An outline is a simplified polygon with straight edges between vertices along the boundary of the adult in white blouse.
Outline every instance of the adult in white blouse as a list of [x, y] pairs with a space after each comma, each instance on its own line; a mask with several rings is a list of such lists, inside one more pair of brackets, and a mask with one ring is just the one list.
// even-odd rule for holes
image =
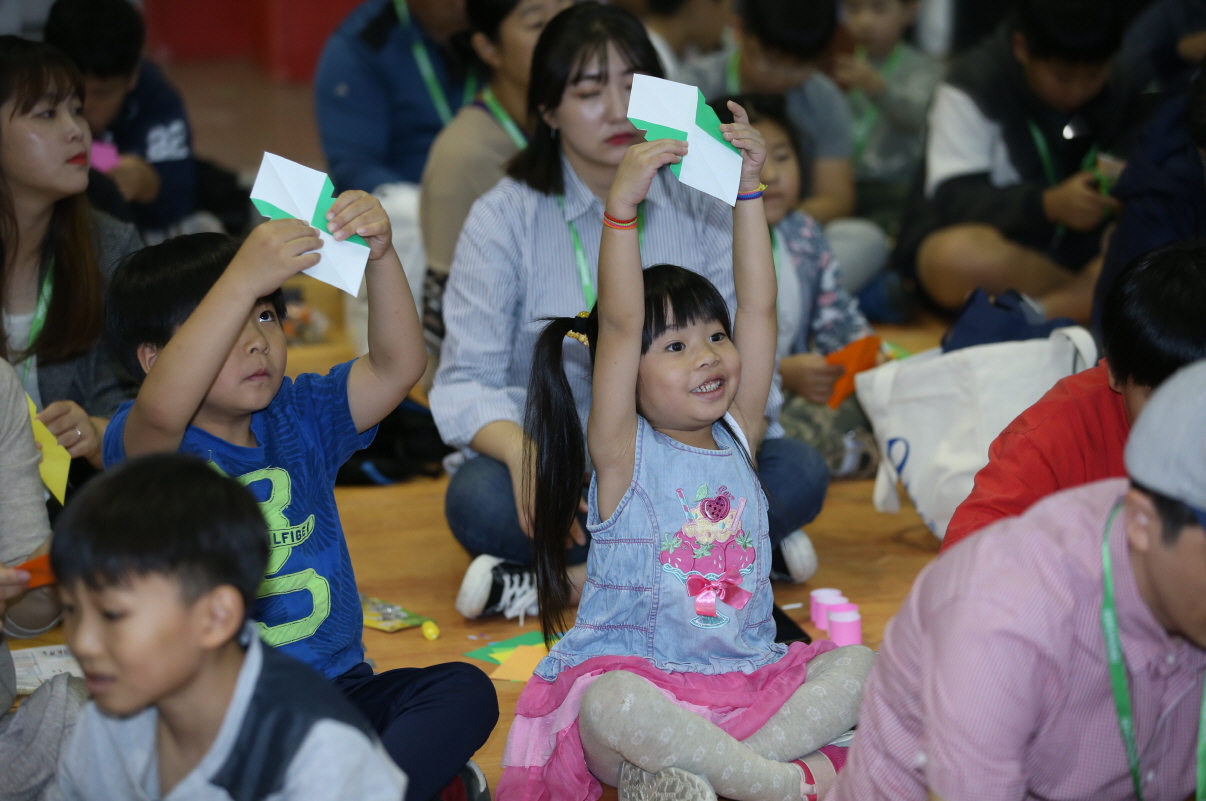
[[[458, 594], [458, 608], [464, 616], [533, 614], [536, 606], [528, 529], [530, 498], [523, 420], [532, 351], [544, 317], [571, 315], [594, 305], [597, 262], [605, 198], [626, 148], [643, 137], [625, 116], [634, 73], [662, 75], [657, 56], [639, 20], [619, 8], [586, 1], [564, 10], [548, 24], [534, 51], [528, 97], [529, 112], [536, 125], [531, 141], [510, 166], [507, 177], [474, 204], [458, 241], [443, 305], [446, 333], [430, 402], [444, 441], [463, 449], [466, 459], [451, 479], [446, 498], [446, 515], [455, 537], [476, 557]], [[735, 311], [731, 258], [731, 210], [728, 205], [678, 182], [667, 169], [657, 176], [640, 213], [644, 266], [672, 262], [708, 276]], [[783, 438], [777, 421], [781, 395], [776, 388], [768, 406], [768, 436], [757, 453], [759, 475], [770, 501], [770, 527], [779, 574], [803, 582], [815, 571], [815, 553], [801, 527], [820, 511], [829, 479], [823, 459], [807, 445]], [[590, 372], [586, 347], [566, 349], [567, 373], [583, 424], [589, 411]], [[589, 541], [580, 520], [567, 533], [571, 581], [580, 588]]]

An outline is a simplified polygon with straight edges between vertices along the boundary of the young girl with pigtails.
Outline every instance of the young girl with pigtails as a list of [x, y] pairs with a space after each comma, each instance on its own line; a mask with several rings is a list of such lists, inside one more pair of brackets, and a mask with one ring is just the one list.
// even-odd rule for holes
[[[687, 143], [667, 140], [632, 145], [624, 156], [607, 200], [600, 251], [597, 306], [588, 314], [551, 320], [536, 345], [526, 423], [536, 465], [534, 539], [542, 628], [549, 642], [561, 629], [570, 591], [565, 576], [565, 533], [577, 510], [588, 452], [594, 470], [588, 497], [591, 548], [576, 622], [543, 660], [518, 701], [497, 799], [597, 799], [600, 781], [617, 786], [622, 800], [705, 801], [721, 796], [739, 801], [798, 801], [824, 794], [844, 760], [845, 749], [831, 744], [853, 726], [872, 654], [861, 646], [837, 648], [830, 642], [784, 645], [774, 643], [767, 507], [750, 455], [750, 443], [757, 440], [775, 365], [775, 274], [759, 179], [766, 147], [742, 108], [733, 103], [734, 123], [722, 126], [725, 138], [742, 152], [741, 184], [733, 215], [733, 263], [737, 300], [735, 328], [723, 299], [708, 279], [678, 266], [660, 265], [641, 271], [637, 212], [659, 168], [682, 161]], [[592, 401], [585, 442], [561, 362], [567, 335], [589, 347], [593, 363]]]

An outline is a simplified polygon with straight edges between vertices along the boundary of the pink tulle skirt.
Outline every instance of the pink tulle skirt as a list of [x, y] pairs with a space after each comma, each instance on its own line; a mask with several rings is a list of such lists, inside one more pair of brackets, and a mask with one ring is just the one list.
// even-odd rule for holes
[[761, 728], [805, 681], [808, 661], [836, 647], [831, 641], [821, 640], [810, 645], [794, 643], [783, 658], [750, 674], [736, 672], [712, 675], [663, 672], [641, 657], [595, 657], [562, 672], [551, 683], [533, 675], [519, 698], [503, 759], [503, 773], [495, 792], [496, 801], [594, 801], [602, 795], [601, 784], [587, 769], [578, 727], [578, 714], [585, 691], [596, 678], [609, 671], [624, 670], [640, 676], [656, 687], [668, 700], [703, 717], [737, 739], [744, 740]]

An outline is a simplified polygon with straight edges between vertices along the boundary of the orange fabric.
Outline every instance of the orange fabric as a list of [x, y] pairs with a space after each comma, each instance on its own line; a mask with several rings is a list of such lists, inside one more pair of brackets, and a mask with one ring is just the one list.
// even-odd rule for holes
[[879, 336], [867, 336], [853, 342], [841, 349], [826, 356], [826, 363], [833, 365], [843, 365], [847, 371], [836, 381], [833, 392], [828, 402], [829, 407], [836, 410], [840, 404], [855, 391], [855, 374], [874, 367], [877, 363], [882, 341]]

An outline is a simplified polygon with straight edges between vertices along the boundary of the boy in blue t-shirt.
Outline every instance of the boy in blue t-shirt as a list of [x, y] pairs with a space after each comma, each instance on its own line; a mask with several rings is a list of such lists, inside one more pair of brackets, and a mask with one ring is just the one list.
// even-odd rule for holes
[[498, 717], [494, 687], [481, 671], [462, 663], [388, 671], [375, 677], [363, 657], [361, 607], [333, 493], [336, 472], [354, 451], [371, 443], [377, 423], [403, 400], [425, 368], [426, 354], [416, 312], [401, 264], [392, 246], [390, 224], [379, 201], [360, 190], [341, 193], [328, 214], [328, 229], [337, 241], [360, 234], [371, 248], [366, 271], [369, 311], [368, 354], [328, 373], [287, 379], [281, 283], [318, 262], [319, 233], [302, 220], [284, 219], [261, 223], [242, 244], [223, 234], [184, 235], [134, 254], [115, 272], [108, 299], [108, 331], [127, 371], [144, 379], [137, 398], [118, 409], [106, 431], [103, 450], [106, 467], [144, 453], [180, 451], [197, 455], [247, 486], [259, 501], [269, 527], [271, 551], [254, 612], [263, 639], [325, 674], [369, 718], [391, 756], [410, 778], [410, 799], [425, 801], [461, 773], [473, 799], [472, 785], [484, 784], [479, 771], [461, 772], [472, 754], [485, 742]]

